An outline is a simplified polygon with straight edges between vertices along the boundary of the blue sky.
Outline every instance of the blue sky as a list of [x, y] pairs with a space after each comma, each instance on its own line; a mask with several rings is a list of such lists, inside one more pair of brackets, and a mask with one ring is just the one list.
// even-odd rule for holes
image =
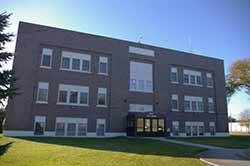
[[[44, 0], [40, 1], [24, 0], [1, 0], [0, 12], [6, 11], [13, 13], [11, 20], [12, 25], [7, 30], [16, 33], [19, 20], [52, 26], [84, 32], [106, 36], [133, 41], [138, 41], [142, 35], [142, 43], [154, 45], [188, 52], [192, 52], [208, 56], [224, 59], [226, 73], [230, 65], [234, 60], [250, 57], [250, 0], [156, 0], [152, 1], [148, 0], [128, 0], [124, 1], [118, 0], [111, 0], [107, 1], [101, 0], [97, 1], [91, 0], [74, 1], [68, 0]], [[235, 116], [241, 111], [250, 107], [248, 96], [241, 92], [234, 96], [228, 106], [229, 113]], [[15, 40], [7, 45], [7, 51], [14, 51]], [[11, 69], [11, 63], [6, 67]]]

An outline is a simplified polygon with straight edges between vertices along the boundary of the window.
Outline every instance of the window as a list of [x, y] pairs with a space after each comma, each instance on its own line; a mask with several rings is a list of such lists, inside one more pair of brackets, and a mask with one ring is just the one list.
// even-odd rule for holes
[[216, 134], [215, 123], [216, 122], [209, 122], [209, 127], [210, 135], [215, 135]]
[[76, 134], [76, 123], [68, 123], [67, 126], [67, 136], [75, 136]]
[[66, 69], [70, 69], [70, 58], [66, 57], [63, 57], [62, 60], [62, 68]]
[[198, 136], [198, 126], [194, 125], [196, 126], [192, 126], [192, 136]]
[[43, 48], [42, 52], [41, 63], [41, 67], [44, 68], [51, 68], [52, 62], [52, 55], [53, 51], [52, 49], [44, 48]]
[[129, 104], [129, 112], [152, 112], [153, 110], [153, 106], [152, 105], [140, 104]]
[[198, 112], [202, 112], [204, 111], [203, 106], [203, 99], [202, 97], [192, 96], [184, 96], [185, 111]]
[[39, 82], [38, 85], [37, 99], [37, 103], [42, 103], [47, 104], [48, 102], [48, 93], [49, 83], [45, 82]]
[[80, 70], [80, 59], [77, 59], [73, 58], [72, 61], [72, 69], [75, 70]]
[[78, 136], [86, 136], [87, 132], [87, 124], [83, 123], [79, 123], [78, 126]]
[[70, 91], [70, 100], [69, 98], [70, 101], [68, 102], [75, 104], [77, 104], [78, 103], [77, 99], [78, 101], [78, 92], [76, 91]]
[[45, 128], [45, 124], [46, 118], [45, 116], [35, 116], [34, 123], [34, 135], [44, 135]]
[[176, 67], [171, 67], [170, 79], [172, 83], [178, 83], [178, 71]]
[[158, 122], [158, 132], [164, 132], [165, 130], [165, 120], [163, 119], [159, 119]]
[[64, 136], [65, 132], [65, 123], [61, 122], [57, 122], [56, 125], [56, 136]]
[[150, 119], [145, 119], [145, 132], [151, 132], [151, 123]]
[[152, 119], [152, 132], [157, 132], [157, 119]]
[[213, 88], [213, 80], [212, 73], [208, 73], [206, 74], [207, 78], [207, 87], [212, 88]]
[[214, 111], [214, 107], [213, 98], [209, 97], [208, 100], [208, 112], [213, 113]]
[[172, 130], [173, 136], [178, 136], [179, 134], [179, 122], [177, 121], [173, 121], [172, 124]]
[[108, 74], [108, 58], [106, 57], [99, 57], [99, 74]]
[[185, 74], [184, 73], [183, 80], [184, 84], [189, 84], [189, 75]]
[[202, 72], [197, 71], [184, 69], [183, 72], [183, 83], [186, 85], [201, 86], [202, 86], [201, 73]]
[[89, 87], [83, 86], [70, 85], [64, 84], [59, 84], [58, 102], [57, 104], [72, 105], [87, 106], [88, 104], [89, 91]]
[[142, 118], [138, 118], [137, 121], [137, 132], [143, 132], [144, 130], [144, 119]]
[[107, 98], [107, 89], [105, 88], [98, 88], [98, 93], [97, 106], [107, 106], [107, 100], [106, 102]]
[[204, 135], [204, 126], [199, 126], [199, 135], [202, 136]]
[[60, 91], [59, 92], [59, 102], [63, 103], [67, 103], [67, 91], [62, 90]]
[[153, 74], [153, 66], [152, 64], [142, 63], [138, 62], [130, 61], [130, 80], [129, 89], [130, 91], [145, 92], [152, 93], [153, 91], [153, 84], [152, 80]]
[[96, 132], [97, 136], [105, 136], [105, 126], [106, 120], [104, 119], [97, 119], [97, 125]]
[[171, 96], [171, 103], [172, 111], [178, 111], [178, 95], [174, 94]]
[[190, 121], [186, 121], [185, 123], [186, 131], [186, 135], [189, 136], [203, 136], [204, 134], [204, 122]]
[[90, 71], [90, 66], [91, 56], [87, 54], [78, 53], [74, 52], [63, 51], [62, 54], [61, 66], [61, 70], [73, 71], [80, 72], [84, 72], [89, 73]]
[[142, 48], [137, 47], [129, 46], [129, 53], [132, 53], [136, 54], [149, 56], [154, 57], [154, 53], [155, 54], [153, 50]]
[[185, 126], [186, 137], [187, 136], [191, 136], [191, 126]]

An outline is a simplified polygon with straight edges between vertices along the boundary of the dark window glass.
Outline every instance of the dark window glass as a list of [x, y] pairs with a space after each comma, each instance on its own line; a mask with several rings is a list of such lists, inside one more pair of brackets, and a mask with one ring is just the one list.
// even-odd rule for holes
[[191, 74], [190, 79], [191, 84], [195, 84], [195, 77], [196, 76], [192, 75]]
[[137, 118], [137, 132], [143, 132], [144, 130], [144, 122], [143, 118], [139, 118], [138, 120]]
[[78, 136], [86, 136], [87, 132], [87, 124], [81, 123], [79, 123], [78, 126]]
[[185, 110], [190, 110], [190, 101], [186, 101], [188, 100], [184, 101]]
[[189, 75], [188, 74], [184, 74], [183, 78], [183, 82], [187, 84], [189, 83]]
[[150, 119], [145, 119], [145, 132], [151, 132], [151, 126]]
[[78, 92], [71, 91], [70, 94], [70, 101], [68, 102], [73, 103], [75, 103], [73, 104], [77, 103]]
[[193, 136], [197, 136], [198, 134], [198, 126], [192, 126], [192, 134]]
[[82, 71], [90, 71], [90, 61], [86, 60], [82, 60]]
[[45, 89], [39, 88], [38, 93], [38, 101], [47, 102], [48, 93], [48, 89]]
[[211, 78], [207, 78], [207, 86], [209, 87], [213, 87], [213, 79]]
[[186, 126], [185, 128], [186, 132], [186, 136], [191, 136], [191, 126]]
[[88, 104], [88, 93], [84, 92], [80, 92], [80, 104]]
[[196, 111], [197, 109], [197, 102], [196, 101], [192, 101], [192, 111]]
[[157, 132], [157, 119], [152, 119], [152, 132]]
[[104, 136], [105, 134], [105, 124], [98, 124], [97, 127], [97, 136]]
[[80, 59], [77, 59], [73, 58], [72, 61], [72, 69], [75, 70], [80, 70]]
[[67, 128], [67, 136], [75, 136], [76, 134], [76, 123], [68, 123]]
[[99, 93], [98, 96], [98, 105], [106, 105], [106, 94], [104, 93]]
[[56, 124], [56, 136], [64, 136], [65, 132], [65, 123], [59, 122], [57, 123]]
[[210, 133], [211, 135], [215, 135], [215, 126], [211, 126], [209, 127]]
[[173, 72], [171, 72], [171, 81], [173, 82], [177, 82], [177, 73]]
[[203, 102], [202, 101], [198, 101], [198, 111], [203, 111]]
[[173, 129], [173, 134], [174, 136], [178, 136], [179, 134], [179, 125], [173, 125], [172, 131]]
[[59, 93], [59, 102], [63, 103], [67, 103], [67, 91], [60, 90]]
[[213, 102], [209, 102], [208, 105], [208, 111], [210, 112], [214, 112], [214, 107]]
[[204, 126], [199, 126], [199, 135], [202, 135], [200, 136], [204, 135]]
[[62, 59], [62, 68], [67, 69], [71, 68], [70, 67], [70, 58], [64, 57]]
[[43, 122], [36, 122], [35, 125], [35, 130], [34, 128], [35, 132], [34, 130], [34, 135], [44, 135], [45, 123]]
[[177, 110], [178, 108], [178, 100], [172, 99], [171, 106], [172, 104], [172, 109], [173, 109]]
[[165, 123], [164, 119], [159, 119], [158, 122], [158, 131], [163, 132], [164, 132], [165, 128]]
[[50, 67], [51, 65], [51, 56], [49, 55], [44, 54], [42, 58], [42, 66]]
[[198, 85], [202, 85], [201, 78], [201, 76], [196, 76], [197, 82]]
[[101, 62], [99, 63], [100, 67], [100, 71], [98, 72], [105, 74], [107, 74], [107, 63], [103, 62]]

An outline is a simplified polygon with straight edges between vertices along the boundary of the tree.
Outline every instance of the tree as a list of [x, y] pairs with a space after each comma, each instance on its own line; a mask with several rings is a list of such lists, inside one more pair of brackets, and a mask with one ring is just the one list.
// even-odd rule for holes
[[248, 132], [250, 132], [249, 128], [250, 130], [250, 109], [246, 109], [248, 110], [244, 110], [244, 111], [240, 113], [240, 124], [241, 126], [245, 126], [246, 127]]
[[242, 88], [245, 89], [247, 94], [250, 95], [250, 58], [246, 58], [246, 59], [235, 61], [230, 68], [229, 73], [226, 78], [226, 85], [227, 95], [229, 98], [238, 90]]
[[[12, 58], [13, 54], [8, 52], [5, 52], [3, 51], [5, 47], [6, 42], [11, 42], [11, 37], [15, 36], [11, 33], [6, 33], [4, 32], [5, 30], [9, 25], [9, 19], [11, 15], [5, 12], [0, 14], [0, 69], [4, 66], [2, 65], [5, 64]], [[14, 74], [12, 70], [0, 70], [0, 103], [3, 105], [3, 101], [9, 98], [11, 98], [17, 94], [16, 91], [17, 89], [12, 86], [16, 79], [15, 80]]]
[[229, 122], [236, 122], [237, 120], [231, 116], [229, 116], [228, 119]]

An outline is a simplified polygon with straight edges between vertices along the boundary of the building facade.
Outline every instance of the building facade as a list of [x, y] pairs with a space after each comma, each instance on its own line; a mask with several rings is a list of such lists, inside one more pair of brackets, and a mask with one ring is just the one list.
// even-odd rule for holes
[[71, 31], [28, 23], [20, 22], [18, 31], [13, 68], [18, 79], [15, 85], [20, 93], [8, 102], [4, 134], [8, 136], [65, 136], [74, 137], [117, 136], [222, 136], [228, 135], [227, 105], [226, 101], [224, 67], [223, 60], [137, 43]]

